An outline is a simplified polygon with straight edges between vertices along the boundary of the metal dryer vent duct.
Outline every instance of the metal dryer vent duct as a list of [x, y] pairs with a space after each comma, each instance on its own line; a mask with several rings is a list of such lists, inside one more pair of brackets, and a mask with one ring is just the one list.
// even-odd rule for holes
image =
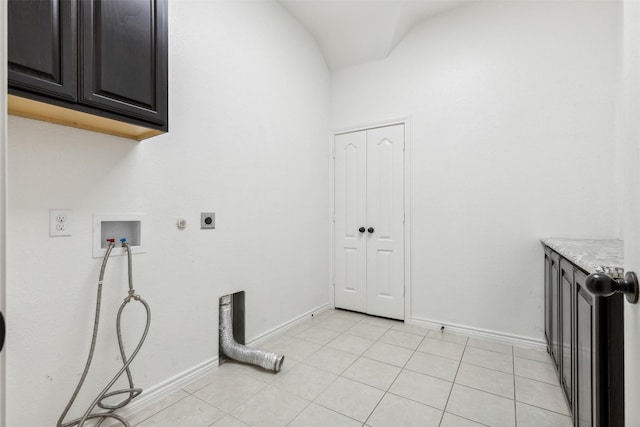
[[219, 317], [219, 343], [223, 354], [232, 359], [242, 362], [262, 367], [262, 368], [278, 372], [280, 371], [284, 360], [284, 356], [264, 350], [247, 347], [235, 341], [233, 334], [232, 295], [227, 295], [220, 298]]

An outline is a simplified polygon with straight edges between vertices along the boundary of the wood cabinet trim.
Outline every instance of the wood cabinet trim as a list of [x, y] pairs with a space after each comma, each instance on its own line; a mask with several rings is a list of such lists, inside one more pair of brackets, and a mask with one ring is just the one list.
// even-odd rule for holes
[[66, 108], [13, 95], [9, 95], [7, 100], [8, 102], [8, 113], [12, 115], [83, 129], [135, 140], [139, 141], [165, 133], [162, 131], [144, 127]]

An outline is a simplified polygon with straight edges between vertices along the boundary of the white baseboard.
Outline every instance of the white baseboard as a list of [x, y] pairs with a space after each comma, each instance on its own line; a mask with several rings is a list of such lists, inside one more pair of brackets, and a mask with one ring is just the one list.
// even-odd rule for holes
[[538, 348], [542, 349], [546, 348], [546, 341], [534, 338], [526, 337], [490, 330], [463, 325], [454, 324], [416, 317], [412, 317], [408, 323], [433, 329], [439, 329], [443, 327], [448, 331], [453, 333], [466, 335], [473, 337], [484, 338], [516, 346]]
[[[218, 357], [215, 357], [186, 370], [156, 385], [144, 389], [141, 395], [124, 408], [116, 412], [126, 419], [133, 414], [142, 410], [154, 404], [170, 394], [199, 379], [205, 376], [214, 370], [218, 365]], [[108, 424], [105, 422], [106, 427], [112, 427], [121, 426], [120, 422], [113, 422]]]
[[[218, 357], [216, 356], [182, 372], [156, 385], [144, 389], [143, 393], [124, 409], [118, 411], [117, 413], [128, 419], [133, 414], [142, 410], [154, 404], [170, 394], [199, 379], [204, 377], [218, 367]], [[255, 346], [284, 331], [329, 309], [329, 304], [326, 303], [299, 316], [289, 321], [283, 323], [249, 340], [246, 344]], [[117, 423], [107, 425], [110, 427], [121, 425]]]
[[281, 333], [292, 327], [293, 327], [302, 322], [318, 315], [328, 310], [329, 310], [329, 304], [327, 303], [308, 311], [297, 317], [281, 324], [247, 341], [247, 345], [251, 345], [253, 346], [258, 345], [272, 337]]

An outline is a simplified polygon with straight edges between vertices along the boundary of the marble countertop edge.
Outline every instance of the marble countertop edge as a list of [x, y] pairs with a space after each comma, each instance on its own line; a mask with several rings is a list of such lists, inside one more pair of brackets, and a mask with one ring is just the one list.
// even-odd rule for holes
[[547, 246], [588, 273], [603, 273], [615, 278], [621, 278], [624, 276], [623, 241], [619, 239], [599, 239], [577, 238], [563, 238], [547, 237], [539, 239], [543, 245]]

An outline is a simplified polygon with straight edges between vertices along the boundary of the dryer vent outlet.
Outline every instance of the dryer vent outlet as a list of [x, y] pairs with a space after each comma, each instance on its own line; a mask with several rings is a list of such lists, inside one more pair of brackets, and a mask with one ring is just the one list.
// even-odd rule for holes
[[242, 362], [258, 366], [264, 369], [279, 372], [282, 367], [284, 356], [268, 351], [249, 347], [239, 343], [234, 339], [233, 324], [233, 295], [227, 295], [220, 298], [219, 305], [219, 347], [221, 354], [220, 360], [224, 356]]

